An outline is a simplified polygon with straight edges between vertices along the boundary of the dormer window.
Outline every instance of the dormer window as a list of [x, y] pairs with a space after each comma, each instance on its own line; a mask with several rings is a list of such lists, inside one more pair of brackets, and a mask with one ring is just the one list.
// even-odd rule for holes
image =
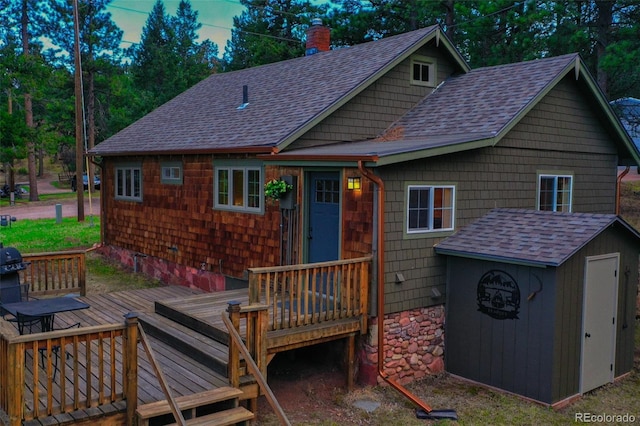
[[436, 79], [436, 62], [434, 59], [422, 56], [414, 56], [411, 60], [411, 84], [433, 87], [436, 87], [435, 77]]

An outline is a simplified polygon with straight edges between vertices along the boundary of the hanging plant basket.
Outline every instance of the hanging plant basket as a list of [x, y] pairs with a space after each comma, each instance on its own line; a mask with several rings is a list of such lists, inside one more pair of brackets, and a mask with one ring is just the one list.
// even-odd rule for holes
[[286, 194], [293, 189], [293, 185], [289, 184], [283, 180], [273, 179], [265, 184], [264, 189], [264, 193], [266, 198], [274, 202], [279, 200]]

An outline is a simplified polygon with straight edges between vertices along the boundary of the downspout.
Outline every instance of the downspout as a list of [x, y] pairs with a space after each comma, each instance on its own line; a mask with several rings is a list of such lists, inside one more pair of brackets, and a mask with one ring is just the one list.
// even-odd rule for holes
[[620, 207], [621, 187], [621, 182], [624, 177], [629, 173], [630, 167], [631, 166], [626, 166], [625, 170], [622, 172], [620, 174], [617, 178], [616, 187], [616, 192], [615, 213], [617, 215], [619, 215], [620, 211]]
[[358, 169], [363, 176], [377, 185], [378, 197], [377, 211], [378, 219], [377, 269], [377, 300], [378, 352], [377, 363], [378, 375], [390, 385], [415, 404], [421, 408], [427, 413], [434, 411], [431, 407], [394, 380], [388, 377], [383, 370], [384, 362], [384, 305], [385, 301], [384, 296], [384, 255], [385, 251], [384, 244], [384, 213], [385, 195], [384, 183], [380, 177], [365, 169], [361, 159], [358, 162]]

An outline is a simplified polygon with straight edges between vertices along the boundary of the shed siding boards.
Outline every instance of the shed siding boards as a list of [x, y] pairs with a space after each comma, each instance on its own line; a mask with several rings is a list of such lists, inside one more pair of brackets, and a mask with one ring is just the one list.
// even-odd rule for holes
[[[278, 207], [267, 204], [264, 215], [213, 210], [213, 158], [209, 155], [172, 157], [152, 156], [136, 159], [142, 163], [143, 185], [143, 199], [142, 203], [115, 200], [113, 186], [104, 186], [102, 195], [105, 214], [105, 243], [138, 252], [189, 267], [200, 268], [203, 262], [209, 264], [213, 270], [235, 277], [242, 277], [244, 270], [250, 267], [278, 265], [280, 261], [280, 242], [279, 235], [280, 215]], [[182, 161], [184, 177], [182, 185], [165, 185], [160, 182], [160, 162], [177, 159]], [[118, 158], [106, 157], [103, 172], [109, 182], [114, 182], [114, 166], [119, 163]], [[266, 168], [266, 180], [286, 174], [299, 175], [299, 168], [281, 169]], [[173, 246], [179, 249], [174, 253], [168, 249]], [[127, 157], [128, 162], [137, 160]]]
[[576, 394], [579, 390], [582, 335], [582, 321], [586, 257], [620, 252], [620, 262], [618, 274], [618, 307], [616, 323], [616, 354], [614, 375], [617, 377], [630, 371], [633, 367], [635, 310], [634, 303], [637, 287], [631, 283], [638, 283], [638, 246], [633, 241], [614, 227], [604, 231], [573, 256], [558, 269], [558, 288], [556, 292], [557, 301], [555, 315], [557, 319], [555, 325], [554, 362], [558, 371], [554, 376], [554, 401]]
[[[553, 316], [548, 313], [554, 312], [554, 295], [555, 279], [553, 270], [477, 260], [449, 257], [448, 271], [450, 287], [447, 296], [446, 343], [447, 348], [445, 353], [447, 370], [453, 374], [513, 392], [539, 401], [550, 402], [552, 397], [553, 352], [552, 347], [554, 329]], [[477, 284], [484, 273], [495, 268], [512, 276], [519, 286], [521, 301], [518, 319], [497, 320], [479, 312], [477, 302]], [[544, 282], [544, 288], [530, 303], [526, 299], [529, 294], [539, 288], [538, 279]]]
[[[410, 84], [411, 58], [407, 58], [331, 115], [315, 126], [292, 144], [291, 149], [323, 145], [329, 142], [338, 142], [362, 140], [374, 138], [380, 135], [388, 126], [417, 104], [425, 96], [435, 88]], [[437, 60], [438, 83], [447, 78], [454, 70], [449, 61], [444, 58], [439, 50], [433, 47], [422, 47], [417, 53]], [[311, 101], [314, 94], [309, 94]]]

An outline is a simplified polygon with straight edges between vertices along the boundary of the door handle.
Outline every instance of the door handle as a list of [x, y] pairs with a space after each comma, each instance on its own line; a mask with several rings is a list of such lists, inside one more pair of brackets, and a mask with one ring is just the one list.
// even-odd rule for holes
[[308, 232], [308, 239], [311, 240], [312, 238], [312, 227], [309, 227]]
[[585, 333], [585, 338], [590, 338], [591, 337], [590, 333]]

